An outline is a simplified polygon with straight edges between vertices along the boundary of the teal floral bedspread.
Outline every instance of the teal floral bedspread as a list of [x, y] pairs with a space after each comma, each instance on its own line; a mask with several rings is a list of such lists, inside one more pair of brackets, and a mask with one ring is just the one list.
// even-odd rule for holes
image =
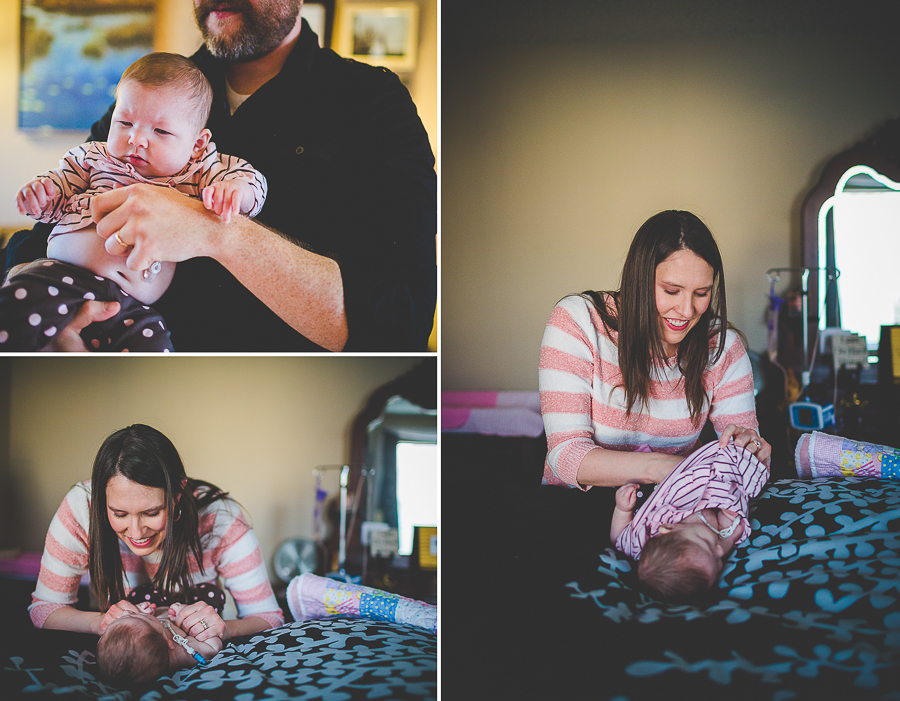
[[685, 698], [746, 698], [785, 701], [789, 699], [876, 699], [900, 701], [900, 482], [852, 477], [776, 481], [767, 487], [751, 511], [751, 538], [734, 552], [723, 573], [717, 599], [701, 607], [665, 605], [636, 592], [633, 561], [611, 548], [600, 554], [598, 568], [568, 585], [568, 594], [581, 621], [580, 655], [602, 661], [602, 683], [596, 697], [619, 701], [664, 698], [676, 691]]

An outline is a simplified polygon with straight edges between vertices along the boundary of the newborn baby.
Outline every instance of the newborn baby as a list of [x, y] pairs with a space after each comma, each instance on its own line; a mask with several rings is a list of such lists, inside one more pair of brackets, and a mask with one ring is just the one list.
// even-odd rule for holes
[[142, 613], [126, 612], [107, 627], [97, 645], [97, 659], [101, 675], [111, 684], [122, 686], [145, 684], [179, 669], [195, 665], [199, 660], [174, 639], [175, 635], [181, 636], [205, 662], [211, 659], [223, 648], [222, 638], [214, 637], [202, 642], [188, 636], [168, 618], [168, 611], [174, 617], [183, 604], [174, 603], [166, 609], [157, 610], [154, 603], [142, 603], [137, 606]]

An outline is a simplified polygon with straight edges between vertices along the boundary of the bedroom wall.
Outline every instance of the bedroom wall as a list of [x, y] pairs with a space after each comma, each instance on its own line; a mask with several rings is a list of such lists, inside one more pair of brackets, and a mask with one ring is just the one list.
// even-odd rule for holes
[[719, 243], [725, 262], [730, 318], [748, 337], [753, 351], [766, 349], [767, 268], [800, 265], [800, 206], [827, 160], [900, 113], [900, 58], [894, 40], [872, 35], [880, 20], [877, 13], [855, 13], [851, 3], [828, 3], [826, 18], [817, 18], [822, 3], [718, 3], [695, 0], [543, 4], [525, 0], [483, 12], [477, 21], [466, 21], [466, 1], [443, 21], [443, 147], [447, 154], [442, 187], [443, 274], [442, 375], [444, 389], [536, 390], [539, 347], [546, 320], [554, 304], [564, 295], [582, 290], [615, 288], [627, 248], [637, 227], [656, 211], [672, 208], [693, 210], [708, 223]]
[[[9, 427], [9, 461], [3, 486], [3, 506], [13, 510], [0, 524], [9, 524], [10, 532], [0, 532], [0, 546], [41, 552], [48, 525], [66, 491], [76, 482], [90, 478], [92, 463], [100, 444], [112, 431], [135, 422], [146, 423], [164, 432], [178, 448], [189, 475], [213, 482], [230, 492], [249, 512], [268, 567], [277, 544], [289, 537], [313, 535], [314, 483], [312, 469], [318, 465], [346, 463], [350, 458], [350, 427], [372, 391], [417, 365], [419, 358], [166, 357], [96, 358], [0, 358], [0, 391], [7, 384], [8, 392], [0, 392], [0, 410], [8, 404], [9, 414], [0, 413], [0, 438], [4, 424]], [[324, 485], [331, 495], [339, 489], [337, 472]]]
[[9, 362], [0, 362], [0, 551], [10, 545], [13, 526], [12, 511], [13, 501], [11, 486], [12, 482], [9, 466], [9, 451], [10, 447], [9, 436], [10, 425], [9, 416], [11, 375]]
[[[70, 132], [53, 135], [36, 135], [19, 132], [17, 128], [17, 114], [19, 63], [19, 27], [21, 0], [0, 0], [0, 106], [0, 142], [4, 155], [4, 167], [0, 173], [0, 228], [30, 228], [33, 222], [18, 213], [14, 203], [15, 194], [21, 186], [37, 173], [57, 166], [61, 155], [83, 141], [86, 133]], [[437, 0], [418, 0], [420, 7], [420, 37], [418, 69], [408, 78], [408, 86], [430, 138], [433, 150], [437, 153], [438, 137], [438, 23]], [[190, 0], [158, 0], [158, 26], [155, 49], [191, 55], [202, 42], [193, 17]], [[336, 0], [336, 10], [338, 13], [346, 0]], [[97, 111], [98, 119], [109, 105], [105, 103]]]

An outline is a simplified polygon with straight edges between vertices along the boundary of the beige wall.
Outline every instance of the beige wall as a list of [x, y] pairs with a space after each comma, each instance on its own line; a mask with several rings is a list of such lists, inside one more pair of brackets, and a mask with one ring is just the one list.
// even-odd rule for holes
[[[418, 358], [322, 357], [318, 358], [158, 357], [45, 357], [0, 359], [0, 391], [9, 384], [8, 398], [0, 395], [0, 409], [9, 404], [9, 415], [0, 413], [0, 439], [9, 431], [9, 458], [5, 478], [0, 468], [4, 509], [11, 508], [9, 533], [0, 533], [0, 546], [41, 550], [48, 525], [67, 489], [78, 480], [89, 479], [93, 459], [104, 438], [118, 428], [137, 422], [150, 424], [169, 436], [181, 454], [189, 475], [213, 482], [232, 493], [250, 513], [268, 568], [276, 545], [288, 537], [313, 536], [314, 480], [311, 470], [318, 465], [346, 463], [350, 458], [350, 427], [372, 391], [418, 364]], [[333, 495], [338, 490], [337, 473], [324, 485]]]
[[[17, 103], [18, 97], [20, 0], [0, 0], [0, 106], [0, 142], [4, 157], [4, 166], [0, 173], [0, 227], [31, 228], [32, 220], [19, 214], [14, 203], [15, 195], [21, 186], [36, 174], [57, 166], [60, 158], [66, 151], [82, 142], [88, 132], [68, 132], [50, 136], [23, 133], [17, 129]], [[437, 48], [437, 0], [418, 0], [420, 4], [420, 39], [418, 69], [407, 82], [431, 141], [433, 150], [437, 152], [438, 109]], [[187, 0], [158, 0], [158, 27], [155, 50], [175, 52], [190, 55], [202, 43], [192, 15], [192, 3]], [[108, 104], [97, 105], [97, 119], [106, 111]], [[339, 9], [344, 0], [337, 0], [336, 4]]]
[[748, 335], [752, 350], [765, 350], [766, 269], [800, 265], [800, 205], [827, 160], [900, 112], [900, 59], [894, 47], [858, 38], [768, 34], [717, 39], [621, 40], [452, 46], [444, 36], [442, 63], [443, 148], [447, 154], [442, 191], [442, 381], [445, 389], [536, 389], [539, 346], [546, 319], [555, 302], [568, 293], [616, 287], [624, 256], [635, 230], [647, 217], [664, 208], [689, 209], [704, 218], [717, 238], [725, 261], [730, 318]]

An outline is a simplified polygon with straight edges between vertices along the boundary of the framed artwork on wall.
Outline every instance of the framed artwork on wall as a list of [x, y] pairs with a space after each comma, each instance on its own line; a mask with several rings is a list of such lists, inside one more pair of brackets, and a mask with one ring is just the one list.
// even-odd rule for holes
[[322, 0], [315, 2], [303, 2], [302, 17], [307, 21], [311, 28], [319, 38], [319, 45], [324, 48], [331, 48], [332, 34], [334, 19], [334, 0]]
[[114, 100], [114, 91], [123, 71], [134, 61], [152, 51], [155, 25], [155, 0], [22, 0], [21, 17], [18, 128], [25, 130], [65, 130], [86, 131], [103, 115]]
[[343, 5], [339, 22], [336, 51], [343, 56], [374, 65], [382, 66], [396, 72], [412, 72], [416, 66], [418, 38], [418, 2], [348, 2]]

